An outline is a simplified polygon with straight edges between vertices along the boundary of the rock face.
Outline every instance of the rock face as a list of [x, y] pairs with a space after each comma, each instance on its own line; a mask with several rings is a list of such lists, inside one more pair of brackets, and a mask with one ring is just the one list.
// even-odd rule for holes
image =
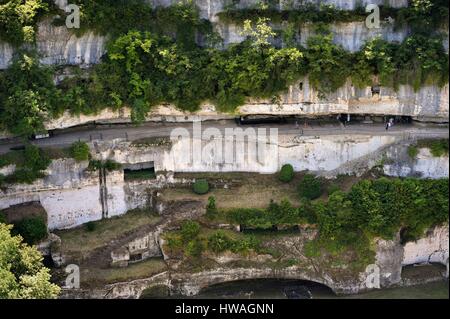
[[[404, 137], [396, 135], [379, 135], [375, 136], [363, 135], [335, 136], [337, 135], [306, 136], [284, 135], [280, 134], [277, 141], [272, 140], [270, 145], [254, 145], [255, 139], [236, 138], [234, 142], [227, 145], [221, 141], [224, 137], [216, 135], [213, 142], [206, 136], [200, 137], [188, 136], [179, 140], [175, 140], [170, 148], [139, 148], [132, 145], [128, 142], [99, 143], [98, 157], [102, 159], [112, 159], [117, 162], [125, 164], [134, 164], [148, 162], [154, 163], [155, 171], [188, 172], [244, 172], [275, 173], [286, 163], [292, 164], [296, 171], [308, 170], [330, 177], [340, 174], [357, 174], [362, 173], [376, 164], [381, 158], [381, 151], [403, 141]], [[438, 174], [448, 175], [443, 167]], [[195, 158], [187, 156], [185, 154], [196, 154]], [[197, 151], [190, 152], [193, 148], [199, 146]], [[232, 160], [224, 155], [230, 156], [235, 154]], [[242, 132], [249, 135], [251, 130]], [[259, 141], [263, 140], [263, 136], [259, 135]], [[402, 157], [401, 161], [409, 161]], [[271, 136], [267, 133], [268, 141]]]
[[98, 63], [105, 52], [105, 37], [97, 35], [90, 31], [79, 37], [72, 33], [64, 26], [53, 26], [49, 21], [45, 21], [39, 24], [39, 31], [37, 37], [37, 48], [41, 55], [41, 63], [51, 65], [78, 65], [84, 67], [88, 67], [89, 65]]
[[402, 262], [403, 256], [403, 248], [400, 244], [400, 238], [398, 234], [396, 240], [386, 240], [380, 239], [376, 241], [377, 246], [376, 259], [376, 264], [379, 268], [380, 272], [380, 287], [388, 287], [398, 283], [401, 281]]
[[448, 224], [443, 226], [434, 228], [427, 232], [426, 236], [414, 242], [408, 242], [404, 247], [404, 253], [402, 263], [404, 265], [409, 265], [419, 263], [440, 263], [448, 266], [449, 248], [449, 227]]
[[391, 176], [405, 177], [412, 176], [426, 178], [444, 178], [449, 176], [449, 159], [448, 155], [439, 157], [435, 157], [431, 154], [429, 149], [425, 148], [420, 149], [417, 157], [413, 159], [409, 157], [406, 146], [402, 146], [404, 147], [390, 148], [387, 152], [389, 158], [391, 159], [388, 164], [385, 164], [383, 168], [385, 174]]

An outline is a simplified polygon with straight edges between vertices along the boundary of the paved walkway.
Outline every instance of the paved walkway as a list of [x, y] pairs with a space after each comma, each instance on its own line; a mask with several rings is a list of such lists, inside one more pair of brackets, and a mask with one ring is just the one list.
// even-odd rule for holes
[[[368, 124], [358, 123], [352, 123], [346, 127], [338, 123], [305, 125], [303, 121], [297, 126], [293, 123], [283, 124], [237, 125], [233, 120], [222, 120], [220, 121], [205, 121], [201, 123], [202, 130], [208, 128], [217, 128], [222, 132], [227, 128], [235, 128], [240, 127], [243, 129], [252, 128], [266, 128], [277, 127], [279, 134], [288, 135], [318, 136], [329, 135], [394, 135], [403, 136], [408, 135], [423, 137], [448, 137], [449, 133], [447, 125], [428, 124], [396, 124], [387, 131], [383, 123]], [[88, 142], [98, 140], [106, 141], [116, 139], [125, 139], [131, 141], [148, 137], [168, 137], [173, 129], [178, 128], [186, 128], [192, 135], [193, 125], [191, 122], [187, 123], [159, 123], [147, 123], [140, 125], [123, 124], [117, 125], [104, 125], [95, 127], [77, 128], [67, 129], [57, 133], [50, 138], [40, 140], [32, 141], [33, 144], [44, 147], [63, 147], [68, 146], [75, 141], [79, 140]], [[6, 140], [0, 141], [0, 154], [10, 151], [11, 147], [23, 145], [22, 141], [16, 140]]]

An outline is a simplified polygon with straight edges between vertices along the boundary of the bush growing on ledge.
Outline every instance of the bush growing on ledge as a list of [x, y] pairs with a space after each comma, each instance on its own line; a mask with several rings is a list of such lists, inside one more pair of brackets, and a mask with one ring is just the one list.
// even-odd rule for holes
[[7, 183], [11, 184], [18, 183], [25, 183], [30, 184], [39, 178], [43, 178], [45, 175], [43, 171], [48, 167], [51, 161], [45, 152], [32, 144], [28, 144], [23, 151], [13, 151], [3, 156], [6, 164], [16, 164], [16, 169], [14, 173], [5, 177], [4, 178], [3, 183]]
[[419, 147], [429, 148], [431, 153], [434, 157], [438, 157], [449, 154], [449, 139], [438, 139], [436, 140], [419, 140], [417, 144], [418, 144], [418, 148]]
[[37, 217], [26, 218], [15, 224], [13, 229], [13, 233], [21, 235], [26, 243], [30, 244], [34, 244], [47, 237], [47, 226], [44, 219], [41, 216]]
[[228, 236], [222, 231], [218, 231], [212, 235], [208, 238], [208, 248], [215, 253], [220, 253], [225, 251], [230, 248], [230, 240]]
[[79, 141], [72, 143], [71, 147], [70, 152], [71, 150], [71, 155], [77, 162], [90, 160], [89, 159], [90, 155], [90, 152], [89, 147], [86, 142]]
[[213, 219], [216, 215], [217, 217], [218, 211], [216, 205], [216, 201], [214, 196], [210, 196], [208, 199], [208, 203], [206, 207], [206, 214], [207, 218]]
[[300, 198], [305, 198], [311, 200], [315, 199], [321, 196], [323, 191], [322, 186], [322, 182], [317, 178], [313, 175], [309, 174], [306, 174], [300, 182], [298, 186], [298, 191]]
[[181, 233], [182, 239], [184, 242], [188, 242], [194, 239], [199, 235], [200, 231], [200, 226], [197, 222], [189, 220], [183, 223], [181, 227]]
[[203, 244], [199, 239], [195, 239], [188, 242], [188, 243], [185, 250], [186, 255], [192, 257], [197, 257], [201, 256], [203, 249], [204, 249]]
[[411, 159], [415, 159], [417, 156], [419, 152], [419, 150], [416, 145], [410, 145], [408, 148], [407, 152], [409, 156]]
[[279, 173], [279, 177], [278, 175], [279, 180], [285, 183], [291, 182], [294, 176], [294, 170], [292, 165], [290, 164], [286, 164], [284, 165], [283, 165]]
[[198, 179], [200, 180], [196, 180], [193, 185], [193, 189], [194, 193], [201, 195], [209, 192], [209, 185], [207, 181], [203, 179]]

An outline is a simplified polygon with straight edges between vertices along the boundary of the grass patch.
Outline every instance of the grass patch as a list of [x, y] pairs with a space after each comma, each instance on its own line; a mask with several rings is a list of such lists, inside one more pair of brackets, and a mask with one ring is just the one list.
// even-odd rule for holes
[[126, 213], [125, 215], [93, 222], [90, 224], [95, 225], [92, 230], [88, 230], [84, 225], [73, 229], [68, 230], [54, 231], [62, 239], [62, 248], [64, 252], [69, 252], [86, 254], [95, 249], [106, 245], [114, 239], [141, 226], [151, 224], [155, 224], [160, 221], [160, 217], [154, 215], [150, 212], [145, 210], [139, 210]]
[[105, 269], [95, 268], [85, 268], [81, 270], [81, 286], [84, 288], [109, 284], [133, 280], [150, 277], [167, 270], [167, 266], [162, 258], [152, 258], [138, 263], [132, 264], [124, 268], [109, 268]]

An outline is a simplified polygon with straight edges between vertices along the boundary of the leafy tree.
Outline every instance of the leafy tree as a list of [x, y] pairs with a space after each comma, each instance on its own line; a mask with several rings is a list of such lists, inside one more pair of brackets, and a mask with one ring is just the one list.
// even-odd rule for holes
[[307, 43], [308, 48], [305, 53], [306, 58], [308, 62], [308, 74], [311, 85], [322, 95], [336, 91], [339, 88], [344, 85], [350, 74], [350, 59], [342, 47], [335, 45], [332, 41], [332, 34], [327, 31], [308, 38]]
[[2, 0], [0, 3], [0, 39], [16, 46], [20, 45], [24, 42], [33, 42], [35, 38], [35, 31], [38, 20], [49, 11], [50, 7], [46, 0]]
[[259, 17], [254, 27], [251, 20], [244, 21], [243, 30], [242, 34], [247, 36], [251, 38], [252, 43], [255, 47], [259, 48], [270, 45], [269, 39], [274, 37], [276, 34], [269, 25], [270, 19], [262, 17]]
[[74, 159], [79, 162], [80, 161], [85, 161], [89, 159], [90, 153], [89, 147], [86, 142], [78, 141], [74, 142], [71, 146], [71, 154]]
[[19, 236], [11, 236], [10, 232], [12, 227], [4, 224], [0, 224], [0, 299], [42, 299], [57, 298], [61, 288], [50, 282], [51, 276], [48, 269], [43, 266], [42, 262], [43, 258], [36, 248], [28, 246], [22, 243], [22, 238]]
[[313, 175], [310, 174], [306, 174], [300, 182], [298, 186], [298, 191], [300, 198], [306, 198], [312, 200], [317, 198], [321, 196], [323, 191], [322, 186], [322, 182], [317, 178]]
[[3, 126], [9, 130], [12, 134], [29, 136], [34, 133], [42, 132], [44, 129], [43, 121], [56, 110], [56, 102], [59, 92], [55, 87], [53, 80], [51, 69], [41, 66], [36, 57], [31, 54], [24, 53], [15, 58], [12, 64], [4, 73], [0, 75], [0, 120]]

